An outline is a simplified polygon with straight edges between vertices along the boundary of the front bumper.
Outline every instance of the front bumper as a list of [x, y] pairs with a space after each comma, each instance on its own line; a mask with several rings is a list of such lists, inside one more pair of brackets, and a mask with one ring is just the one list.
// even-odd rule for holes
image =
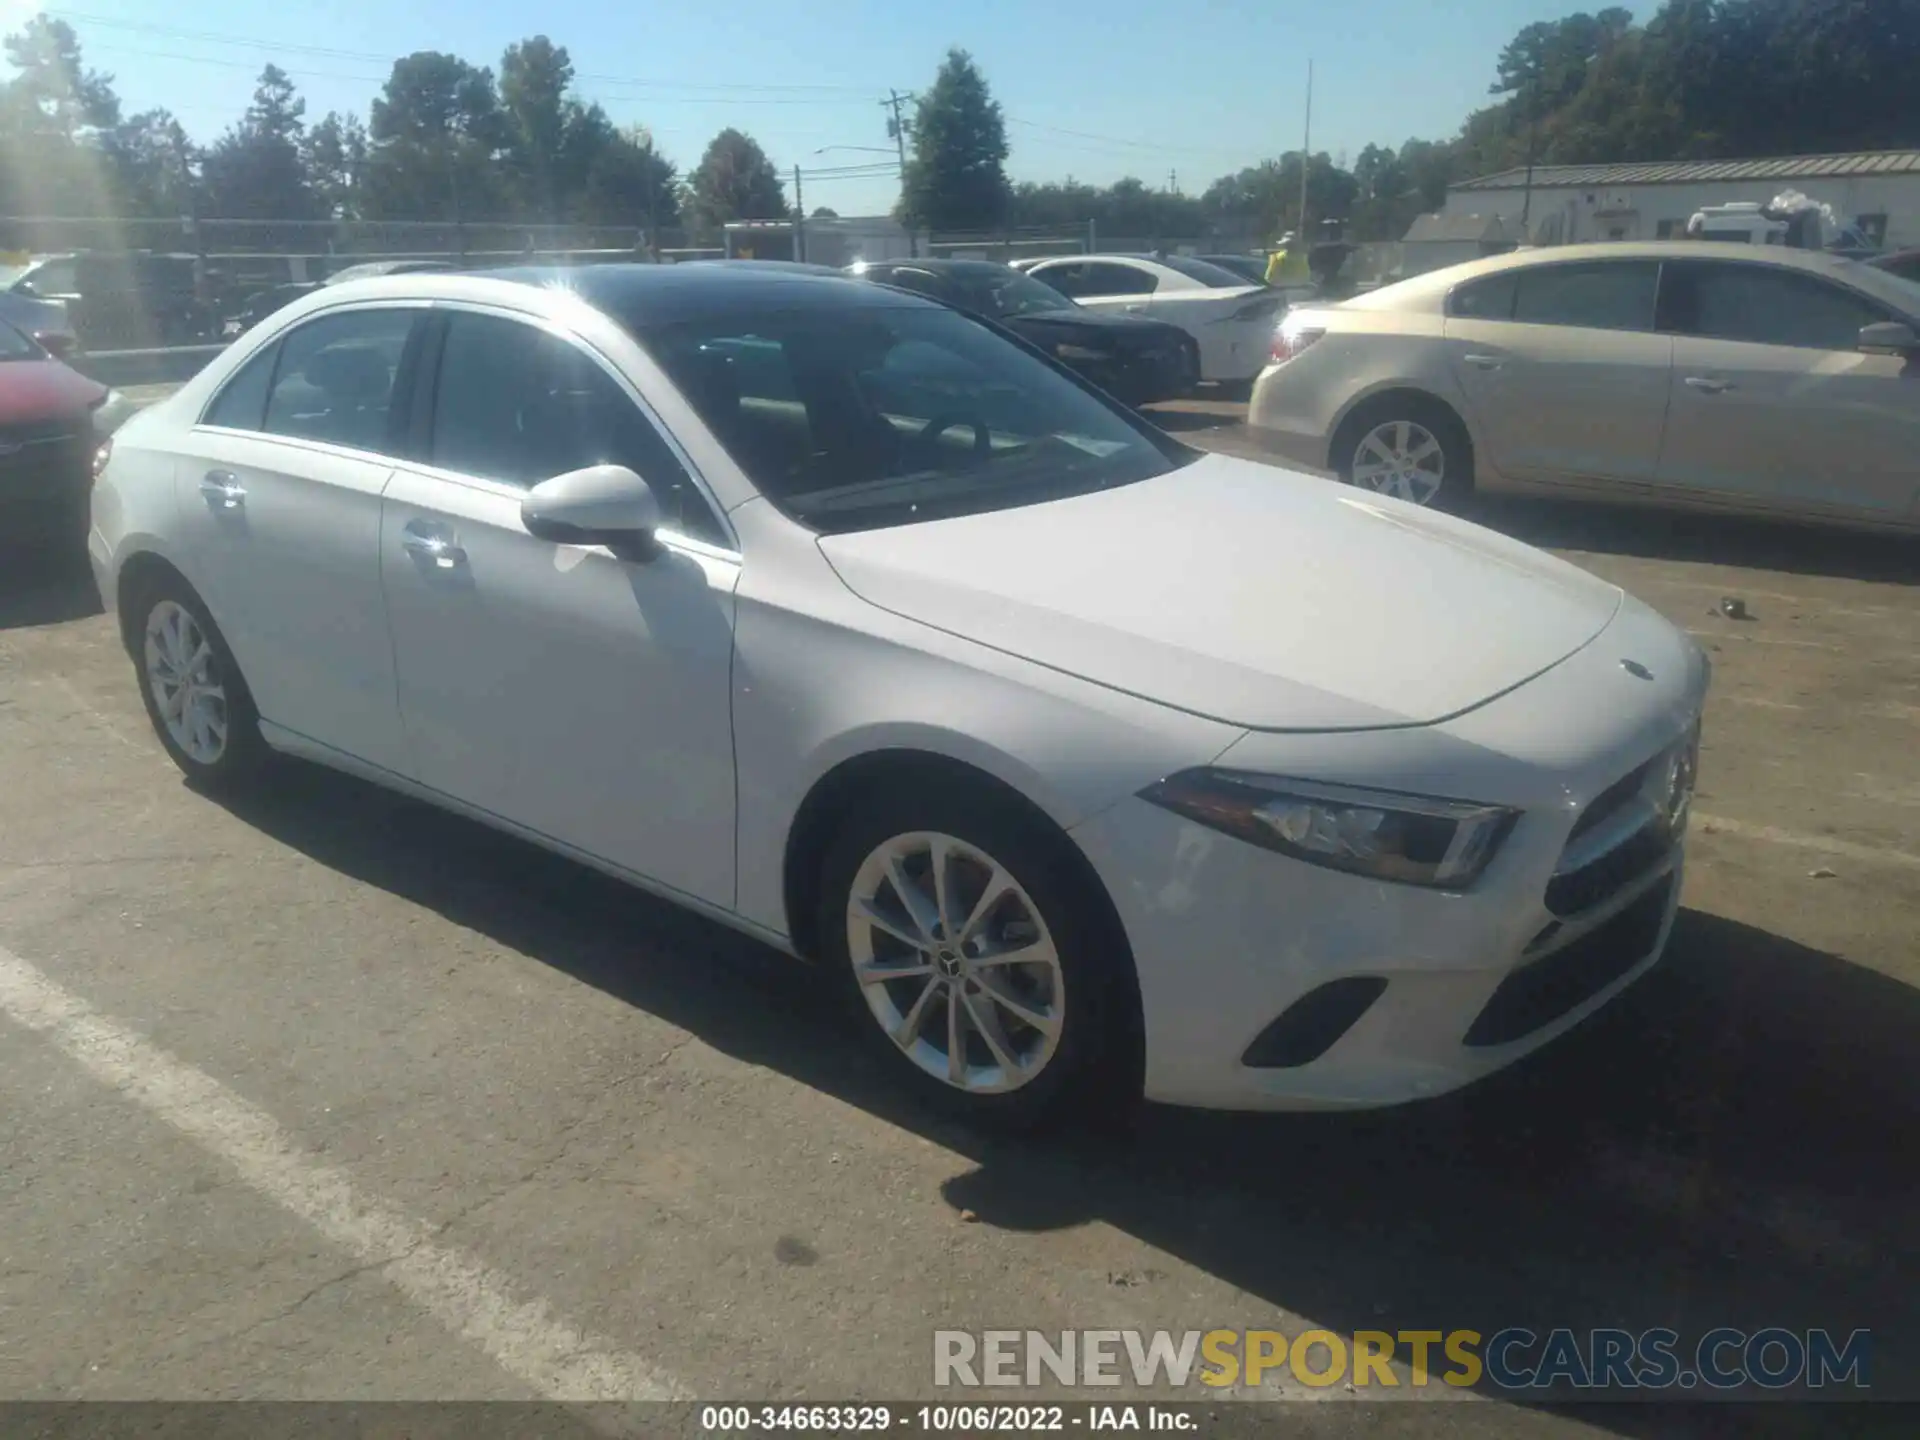
[[[1380, 1106], [1437, 1095], [1487, 1075], [1553, 1039], [1611, 1000], [1659, 960], [1680, 899], [1684, 844], [1672, 836], [1599, 885], [1570, 888], [1556, 872], [1583, 850], [1571, 844], [1581, 815], [1606, 803], [1623, 779], [1688, 744], [1705, 695], [1705, 658], [1673, 629], [1634, 603], [1587, 649], [1509, 695], [1436, 727], [1330, 735], [1250, 734], [1220, 759], [1226, 766], [1513, 805], [1524, 814], [1484, 875], [1462, 894], [1384, 882], [1301, 863], [1197, 824], [1142, 799], [1129, 799], [1076, 828], [1074, 835], [1107, 884], [1134, 951], [1144, 1013], [1147, 1097], [1167, 1103], [1226, 1109], [1324, 1109]], [[1623, 653], [1657, 675], [1645, 683], [1619, 667]]]
[[1121, 402], [1137, 406], [1181, 398], [1193, 392], [1199, 381], [1199, 353], [1190, 339], [1146, 352], [1073, 363], [1082, 375]]

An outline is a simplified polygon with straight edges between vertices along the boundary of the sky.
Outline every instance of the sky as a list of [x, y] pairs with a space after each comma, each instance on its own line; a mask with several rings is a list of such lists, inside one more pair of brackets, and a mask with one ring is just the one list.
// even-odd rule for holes
[[1367, 143], [1448, 137], [1486, 97], [1497, 53], [1522, 25], [1584, 8], [1570, 0], [1335, 0], [1335, 4], [1282, 0], [949, 0], [851, 0], [814, 13], [796, 0], [700, 0], [696, 3], [605, 4], [605, 0], [547, 0], [538, 6], [499, 0], [200, 0], [73, 0], [75, 8], [0, 0], [0, 25], [9, 32], [40, 8], [74, 26], [89, 66], [112, 74], [127, 113], [170, 108], [198, 142], [211, 141], [244, 111], [263, 63], [280, 64], [307, 100], [309, 121], [335, 108], [365, 114], [393, 59], [419, 49], [444, 50], [495, 69], [508, 43], [542, 32], [571, 52], [579, 96], [602, 103], [616, 123], [649, 126], [663, 154], [689, 172], [715, 132], [731, 124], [756, 137], [786, 177], [801, 166], [807, 209], [826, 204], [842, 215], [885, 213], [897, 195], [893, 178], [806, 176], [806, 172], [883, 161], [889, 147], [883, 98], [928, 87], [949, 45], [970, 50], [1007, 116], [1013, 180], [1110, 182], [1126, 176], [1196, 194], [1215, 178], [1302, 144], [1308, 60], [1313, 59], [1312, 148], [1352, 160]]

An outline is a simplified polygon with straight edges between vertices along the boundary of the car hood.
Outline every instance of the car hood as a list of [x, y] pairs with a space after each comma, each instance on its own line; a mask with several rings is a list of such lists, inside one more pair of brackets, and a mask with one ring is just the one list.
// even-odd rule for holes
[[1211, 454], [1162, 477], [1076, 498], [907, 526], [821, 537], [820, 548], [851, 591], [883, 609], [1045, 666], [1188, 712], [1253, 729], [1322, 731], [1422, 725], [1448, 718], [1520, 685], [1582, 648], [1606, 627], [1622, 602], [1620, 590], [1557, 559], [1480, 527], [1293, 471]]
[[107, 394], [106, 387], [53, 360], [24, 360], [0, 361], [0, 425], [83, 414]]

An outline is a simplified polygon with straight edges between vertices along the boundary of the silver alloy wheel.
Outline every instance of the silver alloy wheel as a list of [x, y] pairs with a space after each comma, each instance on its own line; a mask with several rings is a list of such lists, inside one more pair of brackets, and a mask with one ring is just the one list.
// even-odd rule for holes
[[1425, 506], [1442, 488], [1446, 475], [1446, 454], [1440, 441], [1429, 429], [1414, 420], [1396, 420], [1377, 425], [1362, 438], [1355, 450], [1351, 470], [1352, 484]]
[[228, 734], [227, 698], [211, 643], [193, 614], [174, 600], [162, 600], [150, 611], [145, 625], [144, 652], [146, 674], [161, 719], [174, 743], [191, 759], [202, 766], [216, 764], [225, 752]]
[[846, 909], [848, 949], [857, 981], [877, 1022], [907, 1058], [934, 1078], [968, 1093], [1004, 1093], [1028, 1084], [1044, 1070], [1060, 1044], [1066, 997], [1058, 951], [1039, 910], [1015, 877], [982, 849], [940, 832], [910, 832], [893, 837], [872, 850], [855, 875]]

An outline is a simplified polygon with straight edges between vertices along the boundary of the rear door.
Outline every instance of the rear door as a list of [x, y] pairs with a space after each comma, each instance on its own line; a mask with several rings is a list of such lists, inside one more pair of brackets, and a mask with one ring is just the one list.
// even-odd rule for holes
[[1729, 261], [1687, 261], [1670, 267], [1661, 319], [1676, 334], [1672, 409], [1659, 468], [1660, 483], [1688, 496], [1801, 513], [1893, 519], [1912, 512], [1920, 491], [1920, 365], [1897, 355], [1862, 353], [1859, 329], [1883, 321], [1912, 322], [1859, 291], [1785, 266]]
[[263, 719], [341, 752], [397, 772], [405, 769], [379, 569], [380, 498], [403, 438], [405, 402], [401, 389], [424, 308], [381, 305], [330, 311], [295, 326], [242, 367], [217, 394], [196, 426], [194, 454], [175, 464], [176, 500], [194, 581], [234, 651]]
[[1462, 284], [1450, 296], [1446, 331], [1449, 362], [1496, 469], [1517, 479], [1568, 485], [1651, 485], [1655, 479], [1666, 421], [1674, 341], [1654, 327], [1660, 262], [1644, 258], [1529, 266], [1507, 270]]

